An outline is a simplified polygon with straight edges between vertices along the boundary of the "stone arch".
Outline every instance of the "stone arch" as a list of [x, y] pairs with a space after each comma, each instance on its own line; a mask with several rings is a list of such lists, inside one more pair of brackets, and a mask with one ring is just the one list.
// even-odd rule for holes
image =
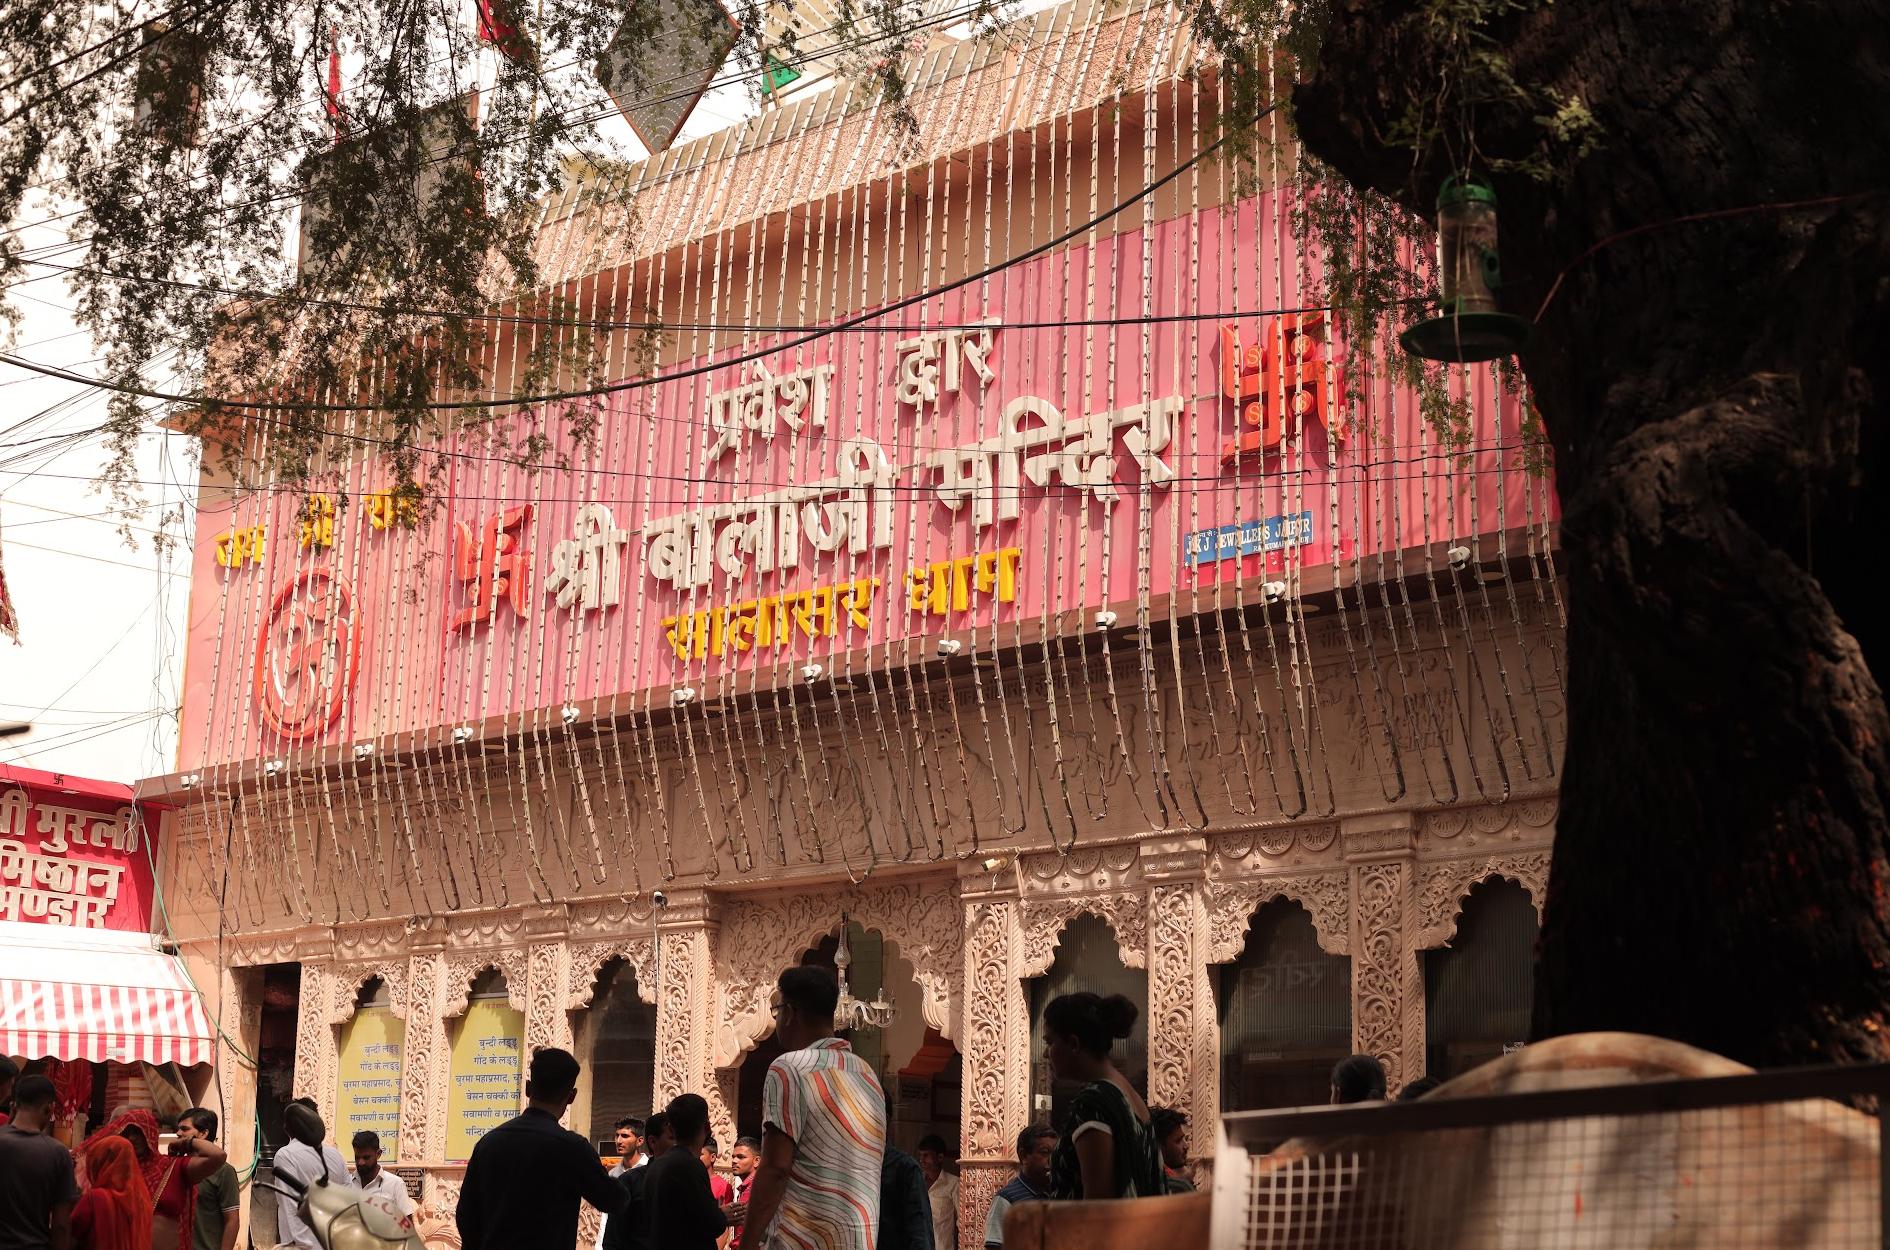
[[630, 965], [634, 975], [638, 1000], [653, 1007], [657, 1002], [654, 944], [650, 937], [618, 938], [572, 945], [570, 952], [570, 987], [564, 1009], [573, 1013], [591, 1006], [597, 979], [603, 968], [613, 960], [620, 958]]
[[327, 1022], [332, 1025], [343, 1025], [355, 1015], [360, 990], [371, 980], [380, 979], [388, 989], [390, 1010], [404, 1022], [407, 1018], [407, 970], [404, 961], [375, 961], [366, 963], [331, 967], [328, 982], [330, 1005]]
[[1090, 914], [1106, 923], [1116, 938], [1120, 956], [1126, 968], [1147, 971], [1147, 898], [1140, 892], [1062, 897], [1042, 901], [1026, 900], [1022, 906], [1018, 975], [1026, 979], [1046, 974], [1054, 961], [1064, 928], [1077, 915]]
[[767, 1004], [778, 973], [834, 930], [843, 914], [863, 927], [878, 932], [913, 969], [926, 1022], [949, 1038], [958, 1035], [963, 929], [956, 894], [950, 883], [883, 884], [846, 890], [731, 901], [725, 908], [714, 955], [718, 988], [712, 1062], [717, 1069], [734, 1067], [773, 1026]]
[[1513, 881], [1527, 891], [1541, 924], [1545, 900], [1550, 853], [1543, 851], [1450, 860], [1427, 864], [1420, 869], [1416, 924], [1413, 929], [1413, 950], [1447, 946], [1455, 936], [1465, 900], [1476, 885], [1495, 876]]
[[444, 1020], [461, 1016], [466, 1012], [473, 982], [488, 969], [500, 972], [506, 979], [508, 1004], [523, 1014], [529, 1011], [529, 991], [526, 952], [522, 950], [502, 950], [449, 957], [446, 970], [446, 990], [441, 1000], [440, 1018]]
[[1238, 959], [1255, 912], [1273, 900], [1284, 897], [1300, 904], [1310, 914], [1320, 948], [1330, 955], [1350, 955], [1350, 885], [1348, 872], [1338, 871], [1273, 876], [1236, 882], [1208, 891], [1210, 934], [1207, 962], [1226, 963]]

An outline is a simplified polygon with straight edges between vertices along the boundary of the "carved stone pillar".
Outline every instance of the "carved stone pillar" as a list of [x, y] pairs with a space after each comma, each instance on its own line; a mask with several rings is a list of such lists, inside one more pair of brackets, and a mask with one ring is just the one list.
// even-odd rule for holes
[[1144, 842], [1140, 848], [1143, 876], [1150, 884], [1147, 967], [1148, 971], [1149, 1103], [1175, 1108], [1190, 1117], [1190, 1157], [1205, 1158], [1213, 1155], [1218, 1098], [1219, 1028], [1208, 971], [1209, 917], [1206, 895], [1206, 838], [1185, 837]]
[[300, 931], [296, 938], [296, 953], [301, 969], [298, 1003], [296, 1049], [293, 1076], [293, 1096], [312, 1098], [325, 1121], [333, 1123], [336, 1098], [336, 1075], [338, 1064], [336, 1033], [330, 1021], [332, 992], [330, 968], [333, 958], [333, 930], [318, 926]]
[[409, 999], [403, 1060], [401, 1134], [401, 1161], [408, 1166], [437, 1162], [443, 1156], [446, 1076], [448, 1049], [441, 1009], [445, 968], [445, 926], [438, 924], [414, 931], [410, 945], [408, 987]]
[[1353, 1051], [1376, 1055], [1385, 1066], [1388, 1094], [1394, 1097], [1406, 1082], [1422, 1073], [1425, 1031], [1422, 975], [1415, 948], [1416, 884], [1414, 849], [1415, 819], [1410, 812], [1376, 814], [1342, 821], [1341, 833], [1352, 880]]
[[560, 905], [533, 910], [524, 920], [525, 933], [531, 941], [527, 961], [527, 1005], [524, 1040], [527, 1058], [534, 1047], [572, 1048], [573, 1040], [567, 1006], [569, 994], [570, 958], [566, 909]]
[[963, 1150], [959, 1196], [959, 1231], [962, 1250], [979, 1250], [992, 1199], [1015, 1171], [1015, 1139], [1029, 1121], [1029, 1017], [1019, 965], [1020, 906], [1015, 867], [1007, 866], [994, 874], [977, 865], [967, 865], [958, 882], [964, 917], [964, 1004], [961, 1029]]
[[654, 1106], [660, 1110], [674, 1096], [687, 1092], [700, 1093], [709, 1103], [711, 1128], [720, 1141], [733, 1142], [733, 1117], [713, 1067], [714, 993], [712, 951], [718, 925], [711, 900], [705, 891], [677, 891], [656, 918], [658, 937], [656, 952], [657, 1010]]

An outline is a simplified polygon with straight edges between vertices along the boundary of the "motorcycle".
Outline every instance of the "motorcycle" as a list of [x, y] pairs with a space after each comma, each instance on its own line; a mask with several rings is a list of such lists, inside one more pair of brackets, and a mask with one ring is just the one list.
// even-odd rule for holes
[[305, 1184], [292, 1176], [279, 1176], [267, 1185], [298, 1204], [298, 1212], [325, 1250], [425, 1250], [410, 1217], [399, 1212], [390, 1201], [380, 1196], [364, 1194], [347, 1183], [332, 1183], [323, 1149], [327, 1129], [319, 1115], [297, 1103], [285, 1108], [284, 1121], [290, 1136], [315, 1150], [322, 1163], [322, 1175], [311, 1184]]

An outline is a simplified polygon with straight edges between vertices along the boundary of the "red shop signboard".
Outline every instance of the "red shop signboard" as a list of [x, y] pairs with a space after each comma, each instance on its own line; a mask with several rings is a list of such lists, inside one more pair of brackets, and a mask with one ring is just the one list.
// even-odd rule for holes
[[149, 931], [152, 907], [154, 844], [147, 853], [146, 839], [155, 839], [155, 826], [146, 824], [127, 787], [27, 769], [0, 767], [0, 920], [77, 928]]

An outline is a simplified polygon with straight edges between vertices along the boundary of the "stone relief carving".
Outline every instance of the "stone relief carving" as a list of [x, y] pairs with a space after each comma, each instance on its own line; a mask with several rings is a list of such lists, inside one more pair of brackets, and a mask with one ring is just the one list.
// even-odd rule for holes
[[1012, 1035], [1023, 1031], [1024, 1002], [1021, 981], [1013, 972], [1016, 903], [1007, 900], [968, 904], [964, 910], [966, 936], [965, 957], [969, 979], [964, 1007], [963, 1076], [961, 1131], [966, 1155], [1002, 1159], [1012, 1147], [1023, 1117], [1010, 1106], [1014, 1074], [1028, 1069], [1012, 1067]]
[[337, 926], [334, 935], [334, 949], [338, 960], [349, 962], [364, 962], [377, 957], [400, 957], [406, 939], [407, 927], [402, 921], [366, 924]]
[[327, 1104], [321, 1074], [324, 1053], [334, 1050], [334, 1040], [329, 1021], [331, 1003], [327, 970], [320, 965], [305, 965], [302, 970], [298, 1002], [296, 1048], [293, 1078], [293, 1096], [311, 1096], [323, 1107]]
[[655, 1066], [655, 1101], [659, 1106], [683, 1092], [702, 1091], [702, 1075], [692, 1061], [692, 1037], [697, 1014], [695, 1010], [709, 990], [701, 947], [706, 947], [706, 936], [700, 928], [661, 934], [661, 958]]
[[[983, 1250], [986, 1218], [996, 1194], [1015, 1176], [1015, 1166], [995, 1163], [968, 1163], [962, 1164], [958, 1196], [958, 1250]], [[936, 1250], [951, 1250], [939, 1246]]]
[[1120, 957], [1127, 968], [1142, 969], [1147, 967], [1147, 899], [1143, 893], [1070, 896], [1022, 902], [1021, 939], [1018, 975], [1027, 978], [1041, 975], [1050, 969], [1065, 925], [1078, 914], [1092, 914], [1108, 923], [1117, 938]]
[[402, 1102], [400, 1122], [402, 1158], [421, 1160], [432, 1158], [431, 1132], [435, 1115], [443, 1115], [443, 1105], [432, 1098], [436, 1062], [444, 1066], [444, 1030], [438, 1009], [443, 961], [439, 955], [430, 953], [414, 956], [410, 964], [409, 1025], [405, 1037], [401, 1088]]
[[1285, 875], [1238, 881], [1211, 889], [1208, 898], [1209, 922], [1208, 963], [1225, 963], [1239, 958], [1254, 912], [1275, 898], [1286, 897], [1300, 903], [1310, 913], [1320, 948], [1334, 955], [1350, 955], [1350, 876], [1344, 869], [1327, 872]]
[[407, 968], [404, 960], [397, 962], [390, 960], [333, 966], [325, 979], [329, 982], [331, 999], [327, 1022], [334, 1025], [344, 1024], [355, 1015], [357, 999], [362, 988], [372, 978], [379, 977], [388, 988], [390, 1007], [396, 1016], [407, 1019]]
[[1037, 854], [1021, 856], [1019, 878], [1025, 896], [1126, 891], [1141, 883], [1139, 844], [1128, 844], [1076, 849], [1067, 855]]
[[570, 948], [570, 984], [566, 1004], [566, 1011], [577, 1011], [590, 1006], [599, 973], [612, 959], [622, 957], [632, 968], [639, 1000], [654, 1006], [658, 1002], [655, 980], [654, 944], [648, 936], [634, 938], [623, 937], [575, 944]]
[[1475, 885], [1491, 877], [1503, 877], [1517, 882], [1528, 891], [1540, 925], [1545, 901], [1550, 859], [1548, 850], [1541, 850], [1422, 863], [1419, 870], [1416, 924], [1413, 929], [1413, 950], [1447, 946], [1455, 935], [1464, 900]]
[[513, 1008], [525, 1013], [529, 1008], [527, 953], [519, 948], [450, 955], [446, 962], [446, 989], [441, 1001], [440, 1016], [448, 1019], [465, 1014], [472, 984], [479, 974], [490, 968], [502, 973], [506, 981], [508, 1001]]
[[960, 1031], [952, 1016], [962, 969], [963, 932], [959, 922], [957, 898], [946, 882], [894, 883], [841, 891], [808, 892], [775, 899], [741, 899], [726, 905], [715, 961], [721, 995], [712, 1061], [717, 1068], [732, 1066], [771, 1026], [767, 999], [781, 970], [835, 929], [842, 913], [863, 927], [879, 932], [914, 969], [926, 1022], [950, 1038]]
[[1196, 928], [1196, 891], [1191, 883], [1156, 887], [1150, 905], [1150, 962], [1148, 982], [1148, 1092], [1150, 1103], [1191, 1111], [1191, 1045], [1197, 1030], [1194, 973]]
[[525, 1046], [528, 1057], [533, 1048], [550, 1046], [570, 1049], [572, 1042], [570, 1022], [565, 1005], [568, 995], [567, 987], [568, 947], [563, 940], [534, 944], [528, 951], [528, 1006], [525, 1019]]
[[1421, 813], [1419, 819], [1420, 837], [1429, 840], [1447, 842], [1462, 836], [1465, 846], [1473, 846], [1485, 841], [1498, 840], [1513, 842], [1530, 841], [1551, 837], [1559, 808], [1557, 796], [1517, 799], [1508, 803], [1443, 809]]
[[1389, 1091], [1395, 1094], [1405, 1081], [1404, 1015], [1409, 1005], [1404, 965], [1409, 957], [1403, 935], [1404, 893], [1409, 866], [1399, 862], [1365, 864], [1355, 870], [1357, 883], [1356, 949], [1353, 960], [1355, 1051], [1376, 1055], [1385, 1066]]
[[1216, 834], [1209, 840], [1210, 868], [1213, 875], [1234, 876], [1283, 868], [1305, 868], [1338, 858], [1333, 849], [1338, 840], [1339, 826], [1333, 820], [1299, 824], [1270, 825]]
[[626, 895], [622, 897], [571, 904], [569, 911], [569, 930], [575, 936], [585, 934], [613, 935], [635, 930], [647, 932], [651, 919], [652, 908], [646, 897]]

